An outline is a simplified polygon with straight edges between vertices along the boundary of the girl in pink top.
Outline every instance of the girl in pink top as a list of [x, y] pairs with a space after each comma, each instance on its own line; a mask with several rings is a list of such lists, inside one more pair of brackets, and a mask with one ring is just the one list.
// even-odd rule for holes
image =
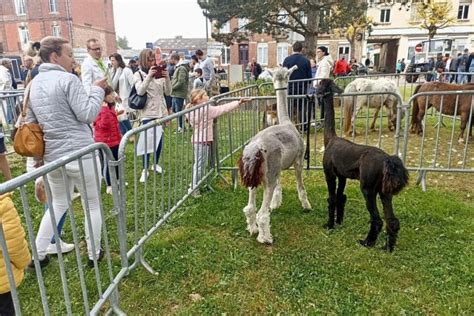
[[[234, 101], [220, 106], [203, 106], [193, 111], [186, 114], [188, 120], [193, 129], [193, 134], [192, 138], [194, 157], [193, 170], [192, 185], [188, 192], [193, 194], [195, 197], [199, 196], [199, 190], [196, 190], [197, 185], [202, 178], [204, 169], [207, 162], [209, 150], [211, 144], [213, 140], [213, 120], [218, 117], [232, 110], [245, 103], [251, 100], [247, 98], [243, 98], [238, 101]], [[190, 98], [191, 102], [185, 107], [188, 109], [205, 103], [209, 101], [209, 98], [205, 90], [201, 89], [196, 89], [191, 92]]]

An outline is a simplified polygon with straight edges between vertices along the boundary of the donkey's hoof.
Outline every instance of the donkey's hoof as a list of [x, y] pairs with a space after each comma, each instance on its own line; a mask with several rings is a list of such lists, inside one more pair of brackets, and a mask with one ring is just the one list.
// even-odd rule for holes
[[249, 232], [251, 236], [256, 234], [258, 233], [258, 229], [257, 225], [248, 225], [247, 227], [247, 231]]
[[261, 234], [257, 237], [257, 241], [260, 243], [267, 245], [272, 245], [273, 243], [273, 238], [270, 234], [270, 236], [265, 236], [264, 238]]
[[369, 241], [366, 239], [364, 240], [359, 240], [359, 243], [363, 246], [369, 248], [374, 247], [375, 243], [374, 241]]
[[463, 138], [459, 138], [458, 141], [459, 144], [464, 144], [464, 139]]

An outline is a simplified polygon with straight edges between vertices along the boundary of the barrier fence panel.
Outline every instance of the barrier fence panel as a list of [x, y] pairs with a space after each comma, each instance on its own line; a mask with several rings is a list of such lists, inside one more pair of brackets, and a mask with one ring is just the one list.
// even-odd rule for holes
[[[198, 197], [200, 189], [211, 189], [210, 183], [216, 169], [218, 158], [217, 149], [220, 140], [226, 144], [243, 142], [246, 136], [242, 133], [250, 127], [250, 111], [244, 110], [254, 104], [243, 105], [217, 118], [215, 105], [223, 105], [223, 95], [238, 100], [242, 97], [248, 97], [257, 92], [257, 85], [214, 97], [205, 104], [197, 105], [166, 117], [148, 122], [130, 131], [123, 136], [119, 149], [119, 172], [122, 191], [121, 200], [121, 216], [126, 223], [128, 231], [133, 232], [127, 238], [127, 258], [134, 258], [134, 263], [128, 268], [131, 270], [141, 265], [154, 275], [155, 271], [144, 257], [143, 248], [148, 239], [157, 231], [190, 196]], [[218, 136], [216, 128], [228, 120], [238, 122], [240, 130], [226, 131], [219, 130]], [[126, 182], [131, 184], [128, 188]]]
[[0, 91], [0, 120], [1, 128], [0, 133], [2, 130], [6, 137], [10, 137], [11, 133], [18, 118], [21, 113], [23, 98], [24, 90], [12, 90], [10, 91]]
[[[124, 239], [125, 225], [117, 215], [120, 194], [117, 181], [111, 181], [113, 196], [101, 195], [101, 166], [99, 152], [110, 161], [114, 159], [110, 149], [104, 144], [94, 144], [0, 185], [0, 196], [11, 192], [15, 206], [26, 225], [26, 230], [34, 264], [17, 290], [12, 279], [12, 271], [7, 253], [4, 234], [0, 234], [2, 249], [6, 263], [10, 286], [17, 314], [27, 310], [29, 314], [97, 314], [107, 302], [113, 311], [120, 314], [118, 289], [117, 284], [125, 275], [127, 267]], [[56, 241], [62, 239], [74, 242], [74, 251], [70, 254], [61, 254], [61, 243], [51, 244], [53, 236]], [[34, 183], [39, 178], [43, 180], [46, 199], [46, 206], [34, 200], [35, 193], [43, 193]], [[76, 211], [80, 206], [79, 201], [73, 201], [73, 188], [79, 189], [83, 212]], [[57, 253], [57, 258], [46, 259], [45, 255], [54, 251]], [[112, 180], [116, 178], [115, 168], [109, 168]], [[60, 232], [64, 218], [66, 223], [62, 237]], [[42, 268], [43, 263], [48, 265]]]
[[[474, 91], [442, 91], [418, 93], [410, 98], [407, 109], [413, 115], [405, 117], [402, 125], [403, 141], [402, 159], [409, 170], [417, 171], [419, 175], [417, 182], [421, 183], [423, 190], [426, 190], [426, 175], [428, 171], [459, 173], [474, 173], [474, 157], [473, 140], [470, 128], [474, 122]], [[422, 115], [433, 105], [436, 109], [431, 116]], [[461, 128], [464, 124], [465, 128], [464, 135], [461, 139]]]

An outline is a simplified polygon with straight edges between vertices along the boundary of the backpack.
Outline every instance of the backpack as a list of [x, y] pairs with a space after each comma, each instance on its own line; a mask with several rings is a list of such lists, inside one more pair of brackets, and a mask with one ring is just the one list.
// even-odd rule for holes
[[[141, 95], [138, 94], [135, 85], [133, 85], [129, 97], [129, 107], [132, 109], [136, 110], [140, 110], [144, 109], [145, 106], [147, 101], [147, 94]], [[140, 76], [143, 82], [143, 78], [141, 73], [139, 69], [138, 71]]]

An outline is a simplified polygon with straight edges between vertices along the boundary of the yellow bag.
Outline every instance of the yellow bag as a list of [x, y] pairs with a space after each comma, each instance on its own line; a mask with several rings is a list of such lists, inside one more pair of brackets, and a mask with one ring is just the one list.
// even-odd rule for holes
[[27, 118], [26, 117], [28, 109], [30, 92], [30, 83], [25, 90], [25, 96], [23, 102], [23, 107], [21, 115], [19, 119], [17, 129], [14, 135], [13, 143], [15, 152], [22, 156], [33, 157], [43, 157], [44, 153], [44, 141], [43, 137], [44, 135], [41, 126], [37, 123], [27, 123], [23, 121]]

